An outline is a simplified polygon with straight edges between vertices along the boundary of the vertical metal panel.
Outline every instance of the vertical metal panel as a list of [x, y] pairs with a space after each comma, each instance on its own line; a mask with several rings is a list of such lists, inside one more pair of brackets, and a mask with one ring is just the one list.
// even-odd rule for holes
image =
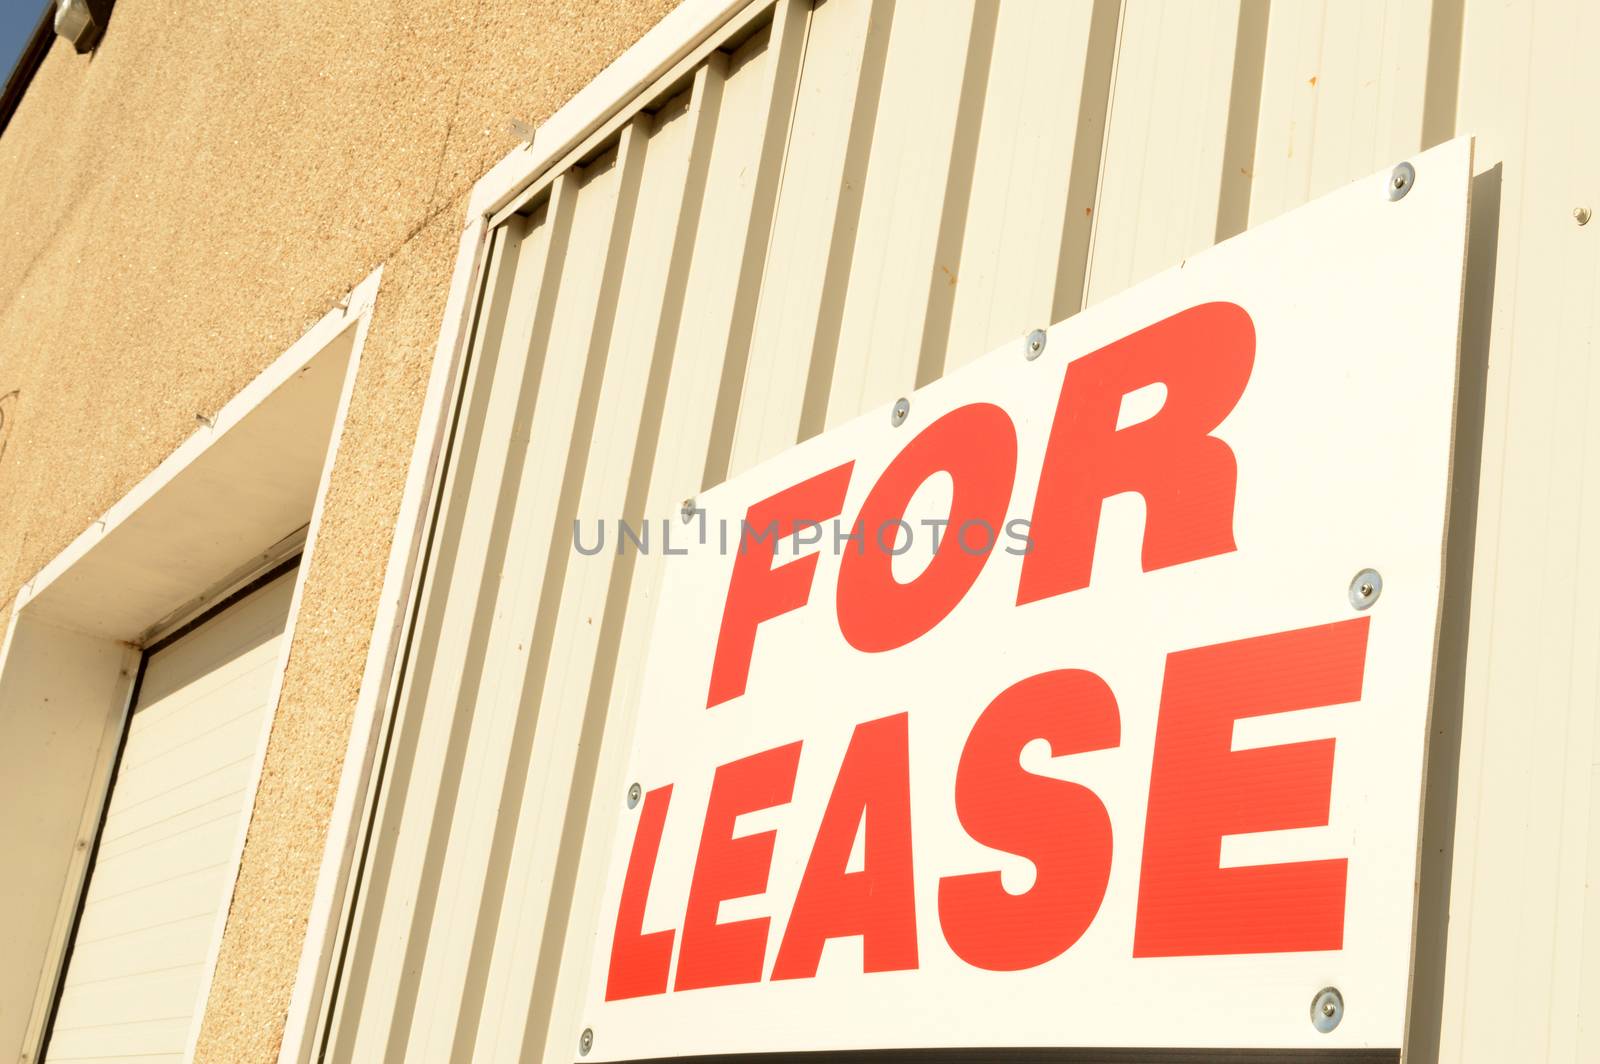
[[[545, 937], [557, 862], [566, 838], [563, 828], [574, 783], [578, 747], [596, 667], [609, 583], [627, 581], [627, 557], [606, 549], [593, 556], [575, 555], [567, 536], [574, 518], [585, 512], [622, 513], [656, 348], [648, 336], [661, 311], [687, 151], [681, 121], [650, 137], [650, 117], [641, 115], [625, 128], [617, 152], [615, 205], [591, 184], [579, 196], [580, 219], [590, 210], [612, 219], [592, 313], [570, 323], [584, 333], [552, 334], [552, 353], [589, 342], [584, 360], [547, 359], [550, 373], [584, 373], [576, 403], [552, 391], [535, 414], [535, 430], [547, 426], [571, 441], [558, 491], [521, 496], [540, 511], [528, 538], [544, 550], [543, 578], [505, 589], [520, 599], [532, 591], [540, 598], [526, 667], [503, 681], [522, 708], [510, 747], [492, 752], [510, 760], [489, 862], [488, 885], [475, 914], [473, 946], [485, 990], [469, 983], [486, 1000], [481, 1017], [464, 1012], [457, 1056], [470, 1060], [474, 1045], [460, 1040], [476, 1027], [475, 1048], [493, 1060], [517, 1057]], [[600, 426], [614, 418], [630, 429], [611, 433]]]
[[1238, 3], [1173, 5], [1154, 0], [1132, 0], [1124, 11], [1111, 96], [1111, 113], [1099, 196], [1094, 208], [1095, 239], [1089, 265], [1085, 304], [1092, 304], [1159, 271], [1214, 242], [1225, 177], [1224, 163], [1240, 11]]
[[[942, 352], [923, 368], [943, 373], [1050, 319], [1070, 182], [1063, 179], [1072, 171], [1080, 103], [1094, 11], [1093, 4], [1062, 4], [1049, 0], [1023, 0], [995, 6], [996, 19], [969, 186], [946, 188], [947, 200], [964, 195], [968, 199], [958, 257], [947, 264], [957, 282], [944, 288], [952, 298], [947, 337], [924, 334], [924, 352], [942, 339]], [[1087, 106], [1104, 107], [1100, 99], [1090, 99]], [[1081, 146], [1084, 151], [1099, 152], [1096, 144]]]
[[[686, 391], [700, 367], [677, 356], [695, 253], [701, 246], [700, 219], [714, 207], [708, 196], [708, 171], [726, 74], [726, 61], [718, 55], [697, 72], [688, 112], [682, 119], [673, 157], [681, 162], [658, 187], [661, 256], [653, 258], [653, 269], [637, 280], [645, 292], [659, 293], [659, 304], [637, 318], [634, 341], [648, 359], [628, 393], [641, 429], [625, 474], [626, 494], [609, 501], [631, 525], [642, 528], [649, 515], [673, 513], [673, 492], [692, 482], [703, 464], [711, 406], [706, 390]], [[499, 1043], [528, 1057], [538, 1054], [549, 1034], [545, 1022], [560, 989], [579, 990], [587, 970], [586, 938], [570, 931], [593, 926], [602, 866], [581, 867], [584, 838], [609, 836], [624, 786], [615, 780], [617, 764], [606, 774], [599, 759], [619, 688], [633, 697], [631, 667], [642, 658], [641, 629], [628, 632], [630, 621], [650, 616], [645, 606], [660, 574], [653, 564], [659, 556], [629, 552], [619, 556], [603, 603], [597, 603], [595, 660], [581, 725], [569, 748], [552, 742], [554, 756], [571, 756], [576, 762], [570, 803], [561, 831], [567, 841], [553, 870], [545, 929], [536, 958], [545, 978], [535, 984], [536, 1004], [523, 1022], [506, 1023], [507, 1012], [499, 1012], [499, 1027], [510, 1036]], [[667, 547], [668, 526], [657, 525], [647, 531], [657, 553]], [[586, 497], [579, 511], [597, 513], [601, 502]], [[651, 151], [667, 147], [667, 137], [658, 131]], [[564, 1028], [554, 1032], [564, 1042], [571, 1037]]]
[[[538, 489], [517, 491], [516, 510], [533, 512], [527, 519], [512, 518], [513, 548], [525, 558], [522, 582], [501, 581], [502, 596], [529, 609], [531, 622], [518, 632], [519, 645], [502, 664], [498, 684], [516, 714], [508, 746], [486, 749], [486, 757], [505, 760], [505, 779], [490, 813], [494, 828], [488, 851], [483, 894], [466, 900], [460, 932], [469, 943], [475, 970], [459, 1017], [446, 1028], [461, 1053], [470, 1056], [478, 1001], [484, 981], [503, 988], [505, 976], [490, 980], [486, 969], [504, 967], [495, 942], [503, 898], [521, 896], [529, 873], [515, 830], [527, 786], [539, 786], [541, 774], [530, 771], [538, 732], [573, 712], [573, 706], [541, 700], [540, 691], [549, 672], [563, 663], [573, 623], [569, 602], [582, 591], [583, 561], [572, 557], [562, 530], [575, 512], [584, 470], [596, 442], [602, 385], [610, 371], [621, 284], [645, 158], [644, 135], [637, 122], [625, 129], [619, 147], [588, 166], [578, 191], [572, 226], [572, 249], [564, 267], [552, 259], [551, 269], [560, 271], [561, 284], [531, 425], [528, 474], [537, 479]], [[538, 922], [529, 927], [517, 922], [504, 929], [509, 946], [525, 950], [538, 941]], [[558, 840], [542, 834], [531, 843], [545, 847]]]
[[[495, 574], [481, 589], [476, 622], [483, 628], [481, 668], [464, 679], [476, 686], [473, 710], [458, 726], [469, 729], [461, 747], [460, 790], [444, 840], [439, 891], [426, 935], [409, 1035], [413, 1047], [440, 1030], [451, 1032], [467, 991], [473, 922], [486, 871], [486, 852], [496, 825], [494, 814], [505, 772], [504, 747], [517, 716], [516, 694], [500, 695], [500, 674], [528, 643], [526, 627], [508, 633], [507, 616], [518, 616], [503, 603], [513, 590], [537, 585], [539, 572], [533, 568], [538, 540], [524, 535], [513, 518], [484, 571]], [[545, 357], [559, 293], [561, 265], [573, 236], [574, 205], [580, 174], [569, 173], [556, 183], [547, 202], [530, 216], [511, 302], [525, 316], [514, 329], [508, 325], [502, 347], [514, 355], [526, 352], [526, 363], [517, 386], [518, 406], [509, 429], [511, 449], [501, 482], [505, 506], [525, 496], [526, 479], [536, 472], [547, 473], [556, 466], [528, 458], [533, 435], [528, 424], [541, 394]], [[435, 1052], [431, 1059], [445, 1059], [448, 1054]]]
[[1600, 206], [1600, 141], [1572, 106], [1596, 98], [1600, 77], [1589, 43], [1600, 27], [1593, 4], [1468, 4], [1464, 20], [1458, 124], [1479, 133], [1479, 166], [1489, 168], [1499, 206], [1493, 291], [1468, 292], [1482, 303], [1487, 358], [1482, 457], [1462, 721], [1460, 775], [1440, 1058], [1471, 1060], [1592, 1060], [1600, 1008], [1600, 889], [1592, 869], [1600, 858], [1600, 810], [1596, 810], [1596, 680], [1600, 670], [1600, 556], [1595, 547], [1600, 505], [1600, 377], [1593, 368], [1600, 233], [1573, 220], [1575, 206]]
[[[571, 1057], [609, 839], [629, 780], [621, 779], [660, 576], [660, 522], [696, 491], [1007, 341], [1182, 261], [1189, 254], [1461, 130], [1481, 137], [1465, 360], [1487, 376], [1463, 380], [1462, 449], [1424, 867], [1413, 1059], [1479, 1059], [1583, 1059], [1600, 983], [1600, 842], [1594, 716], [1600, 656], [1600, 564], [1593, 549], [1600, 439], [1588, 362], [1600, 226], [1577, 227], [1569, 211], [1600, 183], [1600, 147], [1571, 107], [1600, 88], [1581, 48], [1595, 18], [1579, 0], [1508, 4], [1493, 0], [1315, 2], [1054, 0], [756, 0], [766, 23], [742, 21], [690, 77], [647, 90], [611, 141], [585, 144], [533, 206], [498, 230], [401, 696], [388, 735], [329, 1043], [333, 1060]], [[614, 534], [594, 557], [572, 551], [571, 522], [651, 518], [652, 552], [617, 556]]]
[[[856, 235], [847, 282], [833, 296], [843, 304], [823, 427], [854, 417], [868, 407], [886, 403], [916, 386], [919, 354], [933, 284], [954, 285], [955, 275], [949, 264], [938, 262], [939, 218], [958, 128], [971, 127], [976, 119], [962, 120], [963, 76], [976, 32], [987, 64], [990, 14], [976, 10], [965, 0], [928, 0], [917, 4], [918, 17], [890, 17]], [[910, 0], [900, 0], [894, 14], [907, 7]]]
[[848, 247], [849, 232], [841, 232], [840, 215], [848, 206], [846, 167], [853, 125], [871, 123], [872, 100], [861, 101], [857, 90], [869, 39], [886, 36], [886, 20], [863, 4], [825, 4], [809, 20], [807, 49], [799, 81], [767, 263], [762, 281], [734, 441], [730, 475], [743, 470], [791, 446], [800, 435], [809, 374], [823, 316], [823, 293], [835, 247]]
[[751, 357], [751, 342], [765, 274], [803, 57], [805, 37], [811, 16], [811, 5], [803, 0], [776, 0], [760, 83], [754, 88], [759, 95], [763, 123], [756, 132], [759, 144], [749, 218], [736, 246], [741, 246], [739, 282], [734, 291], [711, 443], [704, 474], [705, 487], [722, 481], [732, 472], [740, 407]]
[[1406, 0], [1310, 0], [1273, 5], [1269, 23], [1250, 220], [1252, 226], [1398, 159], [1420, 147], [1429, 51], [1430, 4]]
[[[334, 1060], [382, 1057], [393, 1025], [402, 1039], [412, 1017], [404, 1001], [414, 998], [418, 956], [426, 945], [425, 924], [439, 880], [443, 829], [452, 816], [457, 786], [448, 769], [459, 762], [461, 722], [453, 712], [469, 649], [477, 603], [489, 578], [487, 571], [458, 568], [459, 558], [484, 560], [497, 530], [493, 518], [499, 499], [499, 479], [476, 472], [504, 467], [517, 395], [518, 360], [497, 357], [506, 327], [524, 241], [521, 221], [497, 234], [490, 262], [483, 327], [470, 371], [467, 406], [447, 477], [452, 487], [437, 527], [424, 590], [422, 617], [412, 641], [404, 695], [390, 738], [367, 857], [358, 886], [357, 911], [338, 990]], [[505, 386], [493, 388], [499, 374]]]

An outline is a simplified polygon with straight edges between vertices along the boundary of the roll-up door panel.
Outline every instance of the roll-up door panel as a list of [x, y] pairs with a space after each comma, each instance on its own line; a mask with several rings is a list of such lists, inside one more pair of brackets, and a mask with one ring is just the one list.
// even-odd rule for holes
[[147, 657], [71, 951], [46, 1057], [47, 1061], [181, 1061], [199, 1002], [205, 966], [229, 883], [247, 798], [291, 602], [295, 574], [291, 571], [235, 602]]

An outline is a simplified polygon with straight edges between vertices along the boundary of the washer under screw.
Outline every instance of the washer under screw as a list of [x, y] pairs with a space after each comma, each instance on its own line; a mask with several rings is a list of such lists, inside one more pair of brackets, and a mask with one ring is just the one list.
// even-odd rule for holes
[[1046, 345], [1047, 337], [1045, 330], [1035, 329], [1029, 333], [1026, 339], [1026, 359], [1031, 361], [1039, 357]]
[[1573, 216], [1576, 222], [1580, 226], [1586, 226], [1591, 219], [1592, 215], [1591, 209], [1585, 206], [1580, 206], [1573, 209]]
[[894, 402], [891, 412], [891, 424], [896, 427], [902, 425], [908, 417], [910, 408], [909, 399], [902, 397]]
[[1374, 569], [1368, 568], [1360, 571], [1352, 580], [1349, 587], [1349, 601], [1357, 611], [1369, 609], [1378, 599], [1381, 594], [1383, 585], [1381, 575]]
[[581, 1034], [579, 1040], [579, 1049], [580, 1055], [586, 1056], [592, 1051], [594, 1040], [594, 1033], [592, 1028], [585, 1028]]
[[696, 511], [695, 502], [695, 498], [691, 497], [684, 500], [681, 506], [680, 514], [682, 522], [687, 524], [692, 521]]
[[642, 789], [639, 783], [635, 782], [629, 787], [627, 797], [627, 804], [629, 809], [633, 809], [637, 807], [642, 797]]
[[1334, 1030], [1341, 1022], [1343, 1013], [1343, 1000], [1340, 991], [1333, 987], [1326, 987], [1319, 991], [1313, 1000], [1310, 1012], [1312, 1023], [1319, 1032], [1328, 1033]]
[[1414, 185], [1416, 177], [1413, 165], [1408, 162], [1402, 162], [1395, 167], [1391, 173], [1388, 185], [1388, 198], [1392, 201], [1397, 201], [1405, 197]]

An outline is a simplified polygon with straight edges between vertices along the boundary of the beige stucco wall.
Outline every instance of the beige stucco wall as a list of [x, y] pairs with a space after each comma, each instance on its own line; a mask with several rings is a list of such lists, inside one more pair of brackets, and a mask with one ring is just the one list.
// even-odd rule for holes
[[423, 393], [471, 183], [513, 145], [508, 118], [543, 119], [658, 20], [676, 0], [278, 0], [265, 4], [234, 0], [118, 0], [104, 42], [88, 57], [57, 41], [0, 141], [0, 397], [9, 393], [0, 474], [0, 603], [189, 435], [199, 413], [215, 412], [377, 264], [386, 267], [332, 483], [200, 1046], [200, 1060], [270, 1061], [277, 1050]]

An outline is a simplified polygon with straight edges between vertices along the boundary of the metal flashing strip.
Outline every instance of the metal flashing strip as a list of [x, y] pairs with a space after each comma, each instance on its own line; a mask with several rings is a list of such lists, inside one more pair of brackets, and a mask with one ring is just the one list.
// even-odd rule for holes
[[235, 601], [247, 589], [259, 587], [266, 574], [281, 573], [303, 555], [309, 529], [308, 523], [266, 549], [213, 586], [152, 626], [137, 642], [147, 653], [151, 653], [213, 614], [223, 603]]
[[242, 583], [237, 584], [198, 614], [184, 621], [144, 647], [143, 655], [147, 659], [201, 626], [231, 606], [243, 600], [301, 565], [304, 553], [296, 549], [292, 554], [264, 568], [258, 568], [255, 574]]

